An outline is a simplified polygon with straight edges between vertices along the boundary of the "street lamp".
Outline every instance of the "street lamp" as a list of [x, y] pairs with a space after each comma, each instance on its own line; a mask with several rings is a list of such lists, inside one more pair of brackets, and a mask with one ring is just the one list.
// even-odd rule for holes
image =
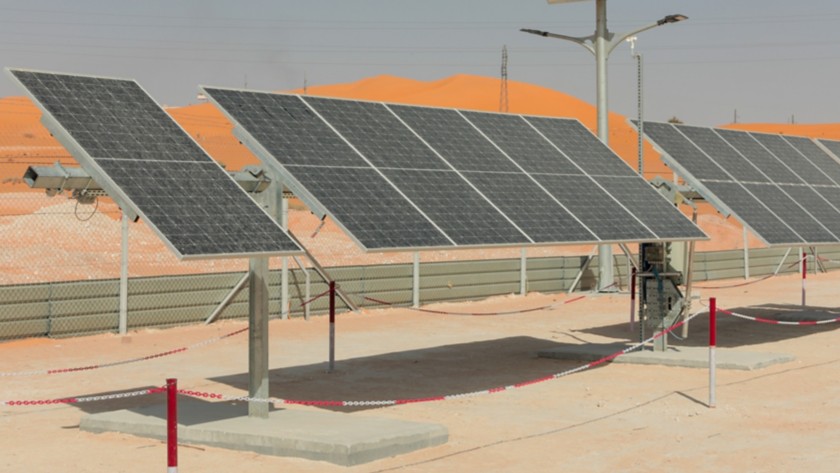
[[[607, 59], [610, 53], [620, 44], [628, 38], [655, 27], [686, 20], [687, 16], [679, 14], [669, 15], [653, 23], [629, 32], [616, 35], [608, 30], [607, 25], [606, 4], [608, 0], [596, 0], [596, 29], [593, 35], [582, 37], [576, 37], [530, 29], [520, 29], [524, 32], [541, 36], [571, 41], [583, 47], [595, 56], [596, 64], [596, 97], [597, 119], [597, 136], [603, 143], [608, 144], [607, 66]], [[612, 259], [612, 249], [610, 245], [599, 245], [599, 269], [598, 288], [599, 292], [605, 292], [612, 287], [614, 282]], [[582, 0], [547, 0], [549, 4], [577, 2]]]

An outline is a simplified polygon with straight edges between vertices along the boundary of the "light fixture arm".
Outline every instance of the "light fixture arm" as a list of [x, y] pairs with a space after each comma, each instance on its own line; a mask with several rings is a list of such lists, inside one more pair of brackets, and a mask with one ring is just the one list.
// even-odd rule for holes
[[622, 43], [628, 38], [636, 35], [640, 33], [664, 24], [661, 20], [645, 26], [626, 33], [621, 33], [617, 35], [610, 39], [607, 48], [607, 54], [609, 55], [616, 47]]
[[[605, 37], [607, 42], [606, 49], [607, 57], [617, 47], [627, 39], [638, 34], [653, 28], [667, 24], [673, 23], [687, 19], [684, 15], [669, 15], [669, 16], [647, 25], [625, 33], [615, 34], [606, 30]], [[595, 48], [596, 34], [583, 37], [577, 37], [537, 30], [522, 28], [520, 31], [541, 36], [569, 41], [579, 45], [594, 55], [597, 55]]]
[[595, 34], [583, 37], [577, 37], [565, 35], [538, 30], [522, 28], [520, 31], [540, 36], [564, 40], [572, 42], [579, 45], [584, 48], [592, 54], [595, 55], [596, 53], [594, 45], [595, 39]]

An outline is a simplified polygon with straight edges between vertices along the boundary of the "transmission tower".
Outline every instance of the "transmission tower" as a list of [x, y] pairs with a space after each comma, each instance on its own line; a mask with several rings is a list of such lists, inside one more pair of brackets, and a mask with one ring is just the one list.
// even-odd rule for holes
[[508, 54], [506, 46], [505, 44], [502, 49], [501, 76], [501, 84], [499, 108], [499, 112], [508, 112], [508, 107], [509, 103], [508, 96]]

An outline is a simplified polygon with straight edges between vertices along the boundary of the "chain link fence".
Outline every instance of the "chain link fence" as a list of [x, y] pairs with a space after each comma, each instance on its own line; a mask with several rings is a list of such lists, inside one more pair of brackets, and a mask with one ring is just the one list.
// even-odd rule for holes
[[[18, 128], [3, 126], [0, 138], [0, 339], [42, 336], [58, 337], [101, 332], [116, 332], [120, 329], [123, 226], [121, 209], [110, 199], [102, 196], [91, 204], [81, 204], [63, 192], [50, 197], [41, 190], [31, 190], [21, 179], [28, 166], [79, 166], [60, 145], [33, 126]], [[400, 252], [364, 252], [329, 219], [320, 221], [300, 201], [287, 199], [289, 228], [313, 257], [270, 258], [269, 267], [270, 316], [277, 318], [308, 316], [328, 311], [327, 297], [311, 300], [326, 291], [329, 278], [334, 279], [353, 306], [371, 309], [444, 301], [479, 299], [495, 295], [528, 292], [555, 292], [593, 288], [598, 265], [595, 246], [565, 246]], [[127, 224], [127, 330], [170, 326], [248, 317], [247, 259], [212, 260], [193, 262], [180, 262], [143, 221]], [[694, 271], [696, 281], [766, 274], [777, 267], [784, 250], [753, 250], [749, 262], [737, 251], [698, 254]], [[614, 247], [616, 276], [621, 289], [627, 286], [629, 267], [619, 247]], [[839, 266], [840, 253], [834, 248], [819, 250], [821, 266], [828, 269]], [[225, 152], [234, 153], [236, 144], [225, 142], [218, 145]], [[797, 257], [788, 255], [782, 272], [797, 271], [788, 264]], [[339, 311], [350, 307], [337, 299]], [[16, 114], [32, 113], [24, 107]], [[289, 269], [284, 283], [283, 266]]]

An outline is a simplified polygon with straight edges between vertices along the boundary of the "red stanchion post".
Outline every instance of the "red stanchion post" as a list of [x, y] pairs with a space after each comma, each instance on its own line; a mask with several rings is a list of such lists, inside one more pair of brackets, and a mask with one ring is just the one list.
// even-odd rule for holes
[[167, 460], [168, 466], [167, 473], [177, 473], [178, 467], [178, 454], [177, 415], [177, 379], [173, 378], [166, 379], [167, 395]]
[[801, 305], [804, 307], [806, 304], [806, 286], [807, 264], [807, 254], [803, 251], [801, 256], [802, 258], [802, 300]]
[[334, 372], [335, 348], [335, 281], [330, 281], [329, 288], [329, 317], [330, 335], [329, 358], [329, 372]]
[[715, 389], [716, 381], [716, 355], [715, 351], [716, 347], [716, 298], [710, 298], [709, 323], [709, 407], [712, 408], [716, 407]]
[[630, 316], [630, 332], [634, 331], [635, 318], [636, 306], [636, 282], [637, 270], [634, 266], [631, 270], [630, 283], [630, 301], [631, 305]]

